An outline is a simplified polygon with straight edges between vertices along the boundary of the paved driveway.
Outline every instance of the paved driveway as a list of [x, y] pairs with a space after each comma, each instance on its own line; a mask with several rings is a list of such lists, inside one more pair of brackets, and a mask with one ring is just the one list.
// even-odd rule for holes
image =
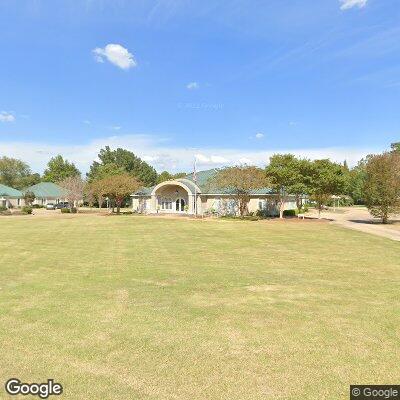
[[[392, 224], [386, 225], [381, 224], [379, 219], [372, 218], [367, 209], [362, 207], [346, 207], [344, 208], [339, 208], [335, 213], [332, 209], [322, 212], [322, 218], [332, 220], [332, 223], [348, 228], [388, 238], [393, 240], [400, 241], [400, 215], [392, 219]], [[319, 215], [314, 209], [308, 214], [316, 219]]]

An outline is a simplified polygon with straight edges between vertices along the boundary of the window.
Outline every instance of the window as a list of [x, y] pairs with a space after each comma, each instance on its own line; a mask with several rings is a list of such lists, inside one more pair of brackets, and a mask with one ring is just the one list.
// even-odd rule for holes
[[172, 210], [172, 199], [168, 198], [162, 198], [161, 201], [161, 209], [164, 210]]
[[258, 206], [259, 210], [266, 210], [267, 208], [267, 201], [265, 200], [259, 200]]
[[20, 206], [21, 204], [21, 199], [18, 198], [17, 201], [17, 206]]

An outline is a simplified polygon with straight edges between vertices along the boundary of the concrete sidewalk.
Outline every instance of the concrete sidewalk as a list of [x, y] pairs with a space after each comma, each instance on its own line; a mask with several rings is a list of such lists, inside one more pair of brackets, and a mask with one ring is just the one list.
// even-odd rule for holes
[[[398, 230], [382, 224], [375, 217], [373, 219], [366, 208], [352, 207], [339, 208], [335, 213], [332, 209], [320, 213], [322, 218], [331, 220], [333, 224], [339, 225], [350, 229], [354, 229], [363, 232], [372, 234], [400, 242], [400, 226]], [[318, 218], [318, 214], [317, 211], [313, 210], [308, 215], [309, 217]], [[400, 222], [399, 218], [393, 218], [399, 226]]]

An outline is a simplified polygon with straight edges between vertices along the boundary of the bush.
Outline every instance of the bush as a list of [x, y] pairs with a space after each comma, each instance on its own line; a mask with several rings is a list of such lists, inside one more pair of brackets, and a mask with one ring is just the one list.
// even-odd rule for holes
[[69, 213], [72, 211], [68, 208], [62, 208], [61, 211], [61, 213]]
[[266, 218], [270, 217], [268, 210], [264, 209], [262, 209], [257, 210], [255, 215], [260, 218], [262, 219], [266, 219]]
[[4, 206], [0, 206], [0, 212], [8, 211], [6, 210], [8, 209]]
[[3, 216], [5, 216], [12, 215], [11, 210], [7, 209], [4, 211], [0, 211], [0, 215]]
[[33, 207], [27, 206], [23, 206], [21, 210], [24, 214], [32, 214], [33, 209], [31, 208]]
[[286, 217], [295, 217], [296, 215], [296, 210], [284, 210], [283, 212], [283, 216]]
[[69, 210], [71, 210], [71, 213], [77, 213], [77, 208], [73, 207]]
[[31, 208], [39, 209], [40, 208], [44, 208], [44, 206], [43, 205], [35, 204], [31, 206], [33, 207]]

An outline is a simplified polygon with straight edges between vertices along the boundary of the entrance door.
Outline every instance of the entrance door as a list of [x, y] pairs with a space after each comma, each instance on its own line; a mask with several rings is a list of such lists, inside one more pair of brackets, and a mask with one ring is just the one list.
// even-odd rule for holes
[[180, 198], [176, 200], [176, 212], [184, 212], [185, 204], [185, 200]]

